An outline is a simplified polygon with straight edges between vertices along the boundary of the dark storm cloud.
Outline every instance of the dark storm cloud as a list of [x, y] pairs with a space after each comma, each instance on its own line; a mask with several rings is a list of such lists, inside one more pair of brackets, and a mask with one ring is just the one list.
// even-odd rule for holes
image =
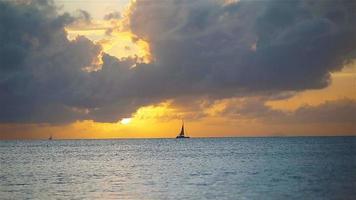
[[5, 122], [69, 122], [77, 119], [81, 119], [82, 113], [74, 111], [72, 104], [76, 104], [78, 97], [84, 93], [85, 89], [85, 84], [88, 75], [83, 72], [82, 68], [91, 65], [93, 59], [100, 52], [101, 48], [84, 37], [80, 37], [71, 42], [67, 40], [67, 36], [64, 30], [64, 26], [69, 24], [76, 20], [68, 14], [57, 15], [55, 6], [49, 1], [33, 1], [19, 2], [7, 1], [5, 2], [0, 2], [0, 73], [0, 103], [1, 107], [0, 114], [0, 121]]
[[181, 89], [183, 84], [190, 91], [205, 93], [224, 88], [227, 93], [246, 91], [248, 92], [272, 90], [299, 90], [325, 87], [329, 80], [329, 72], [340, 70], [347, 60], [353, 58], [356, 45], [355, 13], [356, 5], [355, 1], [279, 1], [241, 1], [237, 3], [221, 5], [218, 1], [201, 1], [137, 1], [130, 23], [132, 30], [139, 36], [148, 40], [162, 73], [166, 73], [165, 77], [174, 74]]
[[[130, 28], [140, 38], [149, 41], [154, 59], [152, 64], [138, 64], [135, 59], [119, 60], [104, 53], [102, 67], [99, 71], [88, 72], [82, 69], [91, 68], [101, 51], [101, 47], [82, 36], [70, 42], [64, 30], [65, 26], [81, 20], [90, 20], [90, 15], [83, 10], [77, 18], [66, 14], [59, 15], [51, 1], [38, 0], [23, 3], [9, 1], [0, 3], [0, 106], [0, 122], [39, 122], [62, 123], [86, 119], [92, 119], [96, 121], [117, 121], [121, 117], [128, 116], [140, 106], [160, 102], [166, 99], [204, 97], [215, 99], [246, 95], [252, 96], [256, 95], [283, 94], [300, 90], [325, 87], [329, 80], [329, 72], [340, 70], [345, 63], [354, 58], [356, 45], [355, 12], [356, 7], [354, 1], [241, 1], [237, 3], [226, 3], [210, 0], [186, 1], [136, 1], [129, 16]], [[136, 68], [129, 68], [135, 64]]]

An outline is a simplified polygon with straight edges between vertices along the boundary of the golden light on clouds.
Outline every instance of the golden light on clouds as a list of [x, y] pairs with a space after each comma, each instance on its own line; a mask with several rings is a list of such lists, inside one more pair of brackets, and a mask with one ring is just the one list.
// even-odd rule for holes
[[[97, 21], [97, 23], [102, 23], [102, 28], [89, 29], [79, 29], [71, 27], [67, 27], [66, 30], [68, 34], [68, 40], [75, 40], [79, 36], [84, 36], [88, 38], [97, 44], [101, 46], [104, 52], [108, 54], [116, 57], [120, 59], [131, 57], [136, 58], [138, 63], [149, 63], [153, 61], [153, 56], [151, 55], [150, 46], [148, 42], [144, 40], [139, 38], [130, 31], [121, 31], [116, 27], [108, 27], [113, 25], [104, 21]], [[110, 34], [106, 33], [109, 29], [111, 30]]]
[[151, 55], [149, 43], [143, 40], [138, 38], [132, 33], [128, 31], [118, 32], [120, 31], [112, 31], [110, 35], [111, 36], [107, 36], [103, 39], [98, 41], [98, 44], [102, 45], [104, 52], [114, 56], [120, 59], [122, 58], [131, 57], [137, 58], [137, 63], [149, 63], [153, 60]]
[[146, 106], [140, 108], [133, 114], [133, 118], [137, 121], [152, 120], [157, 120], [166, 121], [170, 119], [174, 118], [178, 119], [182, 117], [179, 112], [179, 111], [172, 107], [171, 104], [172, 102], [168, 100], [168, 101], [163, 102], [156, 105], [152, 105]]
[[[104, 20], [100, 20], [96, 19], [89, 22], [85, 21], [80, 21], [70, 25], [66, 28], [67, 36], [69, 40], [75, 40], [79, 36], [84, 36], [88, 38], [94, 42], [102, 47], [103, 51], [108, 54], [117, 57], [118, 59], [129, 58], [127, 57], [135, 58], [137, 63], [149, 63], [153, 61], [153, 54], [152, 56], [149, 42], [139, 37], [133, 33], [130, 29], [130, 22], [129, 18], [135, 5], [136, 1], [130, 1], [130, 3], [125, 7], [121, 13], [121, 18], [115, 18]], [[101, 57], [94, 63], [98, 64], [102, 63]]]

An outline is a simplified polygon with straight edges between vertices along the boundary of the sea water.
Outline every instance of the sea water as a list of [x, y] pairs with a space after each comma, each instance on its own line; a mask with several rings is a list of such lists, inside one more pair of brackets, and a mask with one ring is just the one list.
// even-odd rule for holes
[[257, 199], [356, 199], [356, 137], [275, 137], [273, 138], [240, 138], [172, 139], [88, 140], [16, 141], [0, 141], [0, 199]]

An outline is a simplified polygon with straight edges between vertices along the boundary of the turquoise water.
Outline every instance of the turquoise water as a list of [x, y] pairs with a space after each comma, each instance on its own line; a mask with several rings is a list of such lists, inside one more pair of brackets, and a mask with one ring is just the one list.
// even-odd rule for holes
[[174, 139], [106, 140], [71, 140], [37, 141], [0, 141], [0, 199], [257, 199], [356, 199], [356, 137], [297, 137], [295, 138], [235, 138], [191, 139], [180, 140]]

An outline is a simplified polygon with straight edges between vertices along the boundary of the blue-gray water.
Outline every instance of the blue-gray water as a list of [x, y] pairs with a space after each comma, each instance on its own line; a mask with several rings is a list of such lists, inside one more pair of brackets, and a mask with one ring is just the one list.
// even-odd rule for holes
[[356, 137], [297, 137], [295, 138], [240, 138], [208, 139], [187, 139], [183, 140], [169, 139], [125, 140], [78, 140], [46, 141], [0, 141], [0, 199], [314, 199], [356, 199]]

